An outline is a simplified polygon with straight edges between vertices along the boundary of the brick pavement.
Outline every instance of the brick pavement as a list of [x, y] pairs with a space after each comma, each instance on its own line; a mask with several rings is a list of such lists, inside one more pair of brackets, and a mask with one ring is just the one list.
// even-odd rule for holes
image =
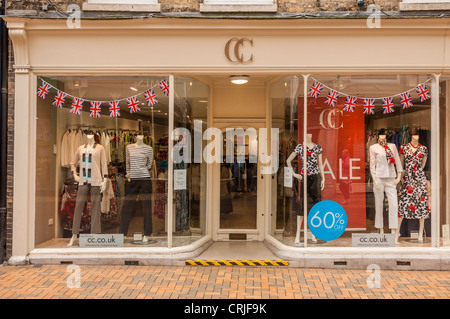
[[450, 299], [450, 271], [398, 271], [380, 270], [380, 286], [371, 288], [367, 285], [377, 276], [364, 270], [312, 269], [288, 267], [190, 266], [151, 266], [61, 265], [29, 265], [25, 266], [0, 266], [0, 299], [156, 299], [319, 299], [428, 299]]

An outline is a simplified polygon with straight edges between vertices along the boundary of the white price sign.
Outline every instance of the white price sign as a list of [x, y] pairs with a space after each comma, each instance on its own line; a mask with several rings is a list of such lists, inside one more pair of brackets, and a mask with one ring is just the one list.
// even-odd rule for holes
[[186, 169], [176, 169], [178, 170], [174, 170], [174, 190], [185, 190], [187, 189], [186, 182], [186, 177], [187, 173]]
[[287, 187], [292, 187], [293, 183], [293, 171], [292, 167], [285, 167], [284, 170], [284, 186]]

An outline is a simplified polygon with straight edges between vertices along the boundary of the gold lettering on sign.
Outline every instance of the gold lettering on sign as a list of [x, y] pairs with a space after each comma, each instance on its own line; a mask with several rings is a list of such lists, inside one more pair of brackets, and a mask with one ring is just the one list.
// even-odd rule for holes
[[232, 63], [240, 63], [245, 64], [253, 62], [253, 54], [250, 55], [250, 57], [244, 57], [244, 55], [241, 51], [241, 50], [245, 43], [249, 44], [252, 48], [253, 46], [253, 39], [243, 38], [232, 38], [226, 43], [225, 48], [225, 55], [228, 61]]

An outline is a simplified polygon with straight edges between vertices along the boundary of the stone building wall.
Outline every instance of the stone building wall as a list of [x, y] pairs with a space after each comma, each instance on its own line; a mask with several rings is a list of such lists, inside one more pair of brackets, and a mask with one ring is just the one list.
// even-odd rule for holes
[[[278, 13], [302, 13], [331, 12], [356, 11], [365, 11], [368, 5], [374, 3], [378, 5], [383, 11], [397, 11], [401, 0], [364, 0], [362, 6], [358, 5], [358, 0], [277, 0], [278, 9]], [[49, 10], [60, 10], [65, 11], [68, 5], [73, 3], [82, 6], [84, 0], [27, 0], [23, 1], [9, 0], [7, 3], [7, 10], [42, 10], [46, 7]], [[199, 12], [200, 8], [200, 4], [204, 0], [159, 0], [161, 7], [161, 12]]]

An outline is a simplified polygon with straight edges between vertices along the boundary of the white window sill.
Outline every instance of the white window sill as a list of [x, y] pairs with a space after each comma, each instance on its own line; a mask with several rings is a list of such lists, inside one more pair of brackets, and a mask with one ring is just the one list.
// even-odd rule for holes
[[450, 1], [444, 1], [440, 2], [423, 0], [424, 1], [408, 1], [400, 2], [399, 5], [399, 10], [402, 11], [431, 11], [450, 10]]
[[161, 12], [161, 6], [158, 2], [158, 4], [114, 4], [108, 3], [110, 4], [102, 3], [88, 3], [84, 2], [82, 8], [83, 11], [111, 11], [118, 12], [116, 11], [127, 12]]
[[200, 4], [200, 12], [277, 12], [277, 4], [262, 4], [260, 5], [254, 4]]

